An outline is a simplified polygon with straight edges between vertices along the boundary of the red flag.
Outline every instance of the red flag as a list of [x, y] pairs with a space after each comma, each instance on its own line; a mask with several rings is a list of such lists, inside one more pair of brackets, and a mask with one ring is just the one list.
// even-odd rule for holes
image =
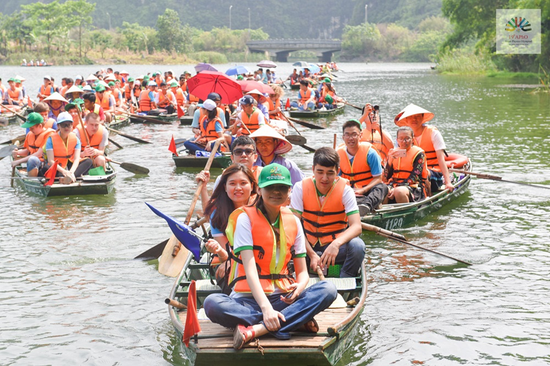
[[32, 101], [30, 97], [28, 97], [28, 108], [32, 109], [33, 107]]
[[182, 106], [177, 105], [177, 112], [178, 118], [180, 118], [184, 116], [184, 110]]
[[179, 156], [177, 152], [176, 144], [175, 143], [174, 137], [173, 135], [168, 149], [170, 151], [177, 156]]
[[48, 186], [54, 185], [53, 184], [56, 176], [57, 170], [57, 161], [54, 161], [53, 165], [47, 170], [44, 176], [49, 180], [43, 185]]
[[289, 109], [290, 107], [290, 101], [288, 97], [285, 105], [285, 109]]
[[184, 330], [182, 340], [188, 348], [189, 344], [189, 341], [193, 336], [201, 331], [201, 330], [197, 314], [196, 303], [196, 284], [194, 280], [190, 284], [188, 291], [187, 312]]

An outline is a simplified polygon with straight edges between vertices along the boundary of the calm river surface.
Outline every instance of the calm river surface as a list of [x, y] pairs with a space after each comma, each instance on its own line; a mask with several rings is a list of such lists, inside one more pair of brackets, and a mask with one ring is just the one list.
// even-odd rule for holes
[[[170, 236], [169, 228], [144, 205], [146, 201], [173, 216], [184, 218], [195, 188], [193, 178], [197, 171], [176, 170], [167, 149], [171, 137], [182, 138], [191, 136], [191, 130], [183, 127], [131, 125], [122, 131], [154, 142], [146, 146], [115, 136], [115, 140], [125, 146], [111, 155], [119, 161], [137, 163], [151, 169], [150, 176], [138, 178], [119, 168], [115, 192], [107, 197], [36, 198], [10, 186], [9, 159], [0, 160], [0, 223], [0, 365], [187, 365], [170, 322], [164, 301], [174, 281], [159, 274], [153, 264], [130, 259]], [[412, 227], [398, 231], [414, 242], [474, 263], [471, 267], [459, 266], [450, 260], [366, 234], [362, 236], [367, 244], [369, 294], [356, 341], [339, 364], [344, 365], [458, 365], [542, 365], [550, 363], [550, 203], [548, 190], [474, 178], [466, 195]], [[472, 159], [475, 171], [496, 174], [509, 180], [550, 185], [550, 95], [510, 86], [526, 81], [436, 75], [427, 64], [342, 64], [335, 85], [339, 94], [358, 106], [368, 101], [380, 105], [383, 127], [394, 135], [393, 117], [410, 102], [436, 113], [433, 122], [442, 132], [450, 152], [464, 153]], [[0, 68], [3, 81], [18, 74], [28, 79], [25, 83], [34, 97], [45, 72], [59, 80], [64, 76], [87, 75], [100, 68], [94, 67]], [[359, 117], [358, 111], [347, 106], [345, 114], [323, 122], [328, 128], [321, 132], [301, 128], [311, 147], [332, 146], [332, 138], [346, 118]], [[123, 66], [114, 69], [126, 69], [133, 76], [149, 71], [172, 69], [178, 75], [192, 66]], [[309, 173], [313, 156], [296, 146], [287, 156]], [[22, 133], [20, 126], [0, 127], [0, 141]], [[285, 63], [276, 70], [282, 75], [290, 74], [292, 66]], [[232, 65], [219, 65], [222, 72]]]

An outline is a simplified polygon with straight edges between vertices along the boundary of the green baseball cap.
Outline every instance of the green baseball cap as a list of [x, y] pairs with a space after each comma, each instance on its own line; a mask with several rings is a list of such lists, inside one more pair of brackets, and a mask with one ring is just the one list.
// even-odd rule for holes
[[322, 81], [325, 83], [331, 83], [331, 79], [327, 77], [328, 78], [326, 78]]
[[21, 83], [21, 80], [19, 79], [14, 79], [13, 81], [16, 83]]
[[170, 87], [177, 87], [180, 85], [175, 81], [173, 81], [170, 83]]
[[[362, 130], [362, 126], [360, 121], [356, 119], [349, 119], [348, 122], [351, 122], [349, 121], [357, 123], [359, 129]], [[326, 97], [325, 98], [326, 100]]]
[[143, 80], [148, 81], [150, 80], [150, 76], [149, 75], [145, 75], [143, 78]]
[[95, 87], [95, 91], [98, 92], [103, 92], [105, 91], [105, 87], [103, 85], [99, 84]]
[[115, 83], [112, 81], [111, 80], [108, 84], [108, 86], [111, 86], [109, 87], [115, 86]]
[[261, 188], [276, 184], [281, 184], [289, 186], [292, 186], [292, 184], [289, 170], [285, 167], [278, 164], [274, 163], [264, 167], [261, 171], [258, 180], [258, 186]]
[[8, 81], [9, 83], [11, 81], [12, 82], [16, 81], [15, 80], [13, 77], [11, 78], [9, 78]]
[[129, 77], [127, 81], [129, 82], [133, 82], [136, 80], [132, 77], [130, 77], [130, 79]]
[[75, 107], [77, 107], [83, 104], [84, 102], [84, 100], [80, 98], [78, 98], [73, 101], [65, 106], [65, 111], [69, 111], [71, 109]]
[[325, 101], [329, 103], [329, 104], [333, 104], [334, 100], [333, 99], [330, 95], [327, 94], [325, 97]]
[[43, 117], [38, 113], [34, 112], [31, 112], [27, 117], [26, 122], [21, 125], [21, 127], [25, 128], [29, 128], [36, 125], [43, 123], [44, 121]]

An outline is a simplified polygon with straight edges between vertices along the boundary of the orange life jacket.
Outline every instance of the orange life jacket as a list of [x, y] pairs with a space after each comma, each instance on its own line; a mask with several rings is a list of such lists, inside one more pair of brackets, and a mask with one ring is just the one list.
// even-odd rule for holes
[[45, 97], [39, 97], [40, 101], [43, 101], [46, 97], [50, 96], [52, 92], [55, 89], [51, 86], [48, 86], [47, 89], [45, 85], [42, 85], [40, 88], [40, 94], [47, 96]]
[[[419, 153], [425, 152], [420, 147], [413, 145], [407, 152], [405, 157], [393, 158], [388, 159], [388, 166], [391, 166], [393, 169], [392, 177], [391, 178], [391, 182], [397, 184], [404, 183], [410, 176], [413, 171], [413, 165], [416, 158]], [[427, 170], [426, 160], [425, 160], [421, 178], [426, 180], [428, 173], [428, 168]]]
[[66, 92], [69, 88], [68, 86], [63, 86], [65, 87], [62, 87], [59, 93], [60, 95], [65, 96]]
[[111, 91], [105, 91], [101, 100], [97, 94], [96, 96], [98, 103], [95, 103], [101, 106], [104, 110], [109, 110], [110, 108], [109, 102], [111, 94]]
[[182, 89], [181, 88], [177, 88], [175, 98], [176, 96], [177, 105], [179, 106], [183, 106], [186, 98], [184, 93]]
[[[258, 117], [261, 113], [261, 111], [257, 108], [255, 108], [250, 116], [248, 115], [243, 111], [241, 111], [240, 115], [242, 122], [246, 125], [250, 132], [251, 134], [260, 128]], [[247, 135], [250, 133], [243, 128], [242, 133], [243, 135]]]
[[360, 142], [367, 142], [371, 143], [372, 147], [378, 152], [381, 158], [383, 167], [386, 165], [389, 148], [385, 146], [383, 142], [383, 138], [378, 130], [373, 130], [363, 129], [361, 133]]
[[168, 89], [165, 95], [162, 91], [160, 92], [159, 93], [159, 100], [158, 107], [163, 108], [165, 108], [169, 106], [174, 97], [173, 93], [170, 91]]
[[199, 98], [191, 94], [189, 94], [189, 103], [197, 103], [199, 102]]
[[320, 203], [313, 177], [309, 177], [302, 181], [303, 198], [303, 211], [302, 216], [304, 231], [307, 237], [309, 243], [314, 247], [319, 240], [322, 246], [329, 244], [348, 228], [348, 220], [342, 198], [346, 186], [349, 183], [347, 179], [340, 177], [334, 184], [326, 196], [323, 204]]
[[131, 94], [133, 87], [133, 85], [131, 88], [129, 84], [126, 84], [124, 87], [124, 98], [128, 100], [131, 99]]
[[112, 92], [113, 97], [114, 95], [115, 103], [116, 105], [120, 105], [121, 99], [121, 93], [119, 89], [118, 88], [114, 88]]
[[[34, 154], [36, 152], [44, 146], [46, 142], [48, 137], [55, 133], [54, 129], [48, 128], [42, 131], [39, 135], [35, 135], [35, 134], [31, 132], [27, 133], [26, 138], [24, 143], [24, 147], [28, 150], [30, 154]], [[43, 160], [43, 158], [40, 159]]]
[[7, 91], [8, 94], [11, 99], [17, 101], [19, 98], [21, 93], [21, 89], [17, 88], [14, 89], [16, 90], [12, 90], [12, 88], [9, 88]]
[[56, 160], [61, 167], [66, 168], [69, 161], [72, 162], [71, 158], [73, 157], [78, 140], [77, 136], [72, 132], [70, 132], [67, 139], [67, 146], [63, 141], [60, 135], [57, 133], [51, 135], [52, 143], [53, 144], [54, 160]]
[[205, 121], [207, 120], [208, 116], [205, 115], [201, 117], [199, 121], [199, 125], [201, 133], [201, 141], [205, 139], [207, 143], [217, 139], [219, 137], [218, 134], [215, 129], [216, 122], [218, 122], [218, 120], [223, 127], [223, 124], [221, 120], [217, 117], [207, 122], [205, 127]]
[[[203, 120], [201, 119], [208, 115], [208, 111], [203, 108], [200, 108], [199, 111], [200, 115], [199, 116], [199, 121]], [[218, 107], [217, 108], [217, 119], [218, 117], [221, 121], [221, 116], [225, 115], [224, 114], [224, 110], [222, 108]], [[223, 128], [223, 123], [221, 123], [222, 125]]]
[[341, 176], [349, 180], [352, 187], [357, 187], [359, 188], [368, 185], [373, 178], [371, 172], [371, 170], [367, 162], [367, 158], [368, 152], [371, 147], [371, 144], [367, 142], [359, 142], [359, 148], [353, 159], [353, 163], [351, 164], [347, 154], [345, 145], [337, 149], [340, 159], [340, 164]]
[[307, 88], [306, 92], [302, 92], [304, 91], [300, 90], [301, 99], [301, 103], [303, 104], [307, 102], [310, 99], [312, 91], [311, 89]]
[[415, 145], [420, 147], [425, 152], [427, 164], [428, 168], [439, 171], [439, 166], [437, 156], [432, 140], [432, 132], [437, 130], [437, 128], [433, 126], [424, 126], [424, 130], [421, 136], [420, 143]]
[[331, 104], [336, 104], [335, 95], [335, 93], [334, 92], [329, 90], [330, 91], [324, 92], [323, 92], [322, 96], [319, 101], [325, 103], [329, 103], [325, 100], [325, 96], [327, 95], [330, 95], [332, 97], [333, 101]]
[[44, 128], [47, 129], [53, 129], [53, 127], [55, 120], [52, 118], [46, 118], [44, 121]]
[[[295, 217], [287, 207], [280, 208], [279, 229], [279, 242], [271, 224], [255, 206], [238, 208], [230, 215], [226, 231], [226, 235], [232, 247], [234, 243], [234, 237], [237, 219], [243, 213], [249, 216], [251, 227], [252, 237], [254, 245], [252, 249], [258, 272], [259, 280], [263, 290], [267, 294], [273, 293], [276, 286], [285, 292], [289, 292], [289, 285], [294, 281], [289, 275], [287, 265], [291, 258], [291, 250], [298, 232], [298, 228]], [[235, 283], [234, 292], [250, 293], [251, 291], [246, 279], [244, 268], [239, 256], [237, 260], [237, 265], [232, 267], [229, 279], [230, 284]]]
[[262, 167], [260, 166], [253, 166], [252, 169], [253, 174], [255, 179], [256, 179], [256, 183], [258, 183], [260, 172], [261, 174]]
[[151, 100], [149, 96], [150, 90], [144, 90], [140, 93], [139, 100], [139, 106], [141, 111], [144, 112], [152, 110], [154, 107], [154, 101]]
[[[103, 139], [104, 127], [103, 125], [99, 125], [99, 129], [98, 130], [94, 135], [90, 137], [90, 136], [85, 129], [84, 130], [80, 124], [77, 128], [79, 132], [79, 134], [81, 141], [81, 151], [85, 151], [84, 150], [86, 146], [88, 139], [89, 141], [89, 146], [96, 149], [99, 149], [100, 143], [101, 143]], [[87, 141], [86, 136], [89, 136]]]

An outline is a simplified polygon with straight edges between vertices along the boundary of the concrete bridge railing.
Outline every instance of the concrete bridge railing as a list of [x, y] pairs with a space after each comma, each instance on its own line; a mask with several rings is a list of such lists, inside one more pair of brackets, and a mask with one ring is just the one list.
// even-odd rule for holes
[[262, 52], [266, 53], [271, 57], [275, 58], [275, 61], [282, 62], [286, 62], [290, 53], [300, 50], [305, 50], [316, 51], [319, 62], [330, 62], [332, 57], [333, 53], [341, 50], [341, 41], [337, 40], [304, 39], [303, 39], [274, 39], [276, 40], [254, 41], [250, 41], [246, 43], [251, 52]]

